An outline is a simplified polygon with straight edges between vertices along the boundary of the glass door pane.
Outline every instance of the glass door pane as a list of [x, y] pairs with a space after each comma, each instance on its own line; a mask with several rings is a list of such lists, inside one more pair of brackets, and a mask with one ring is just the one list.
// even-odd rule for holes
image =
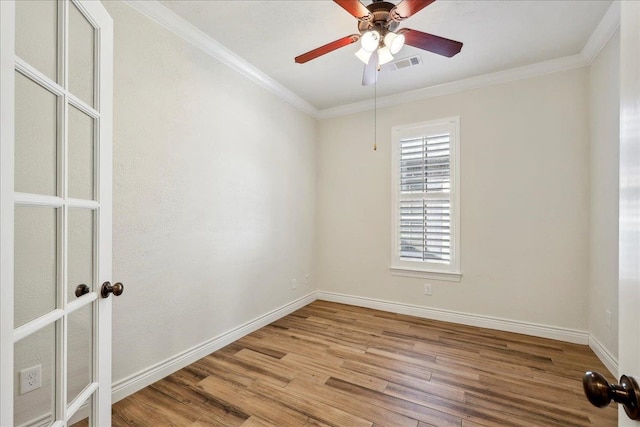
[[16, 343], [14, 349], [14, 426], [47, 426], [52, 424], [55, 419], [55, 390], [56, 356], [56, 322], [41, 329]]
[[68, 316], [67, 351], [67, 403], [71, 402], [93, 381], [93, 366], [92, 362], [93, 346], [93, 304], [90, 303], [75, 311]]
[[95, 152], [94, 123], [94, 119], [76, 108], [70, 105], [68, 111], [69, 111], [68, 132], [68, 173], [69, 177], [68, 186], [68, 197], [90, 200], [94, 200], [94, 173], [95, 169], [94, 160]]
[[57, 195], [57, 134], [58, 130], [57, 97], [46, 89], [20, 73], [16, 72], [15, 76], [15, 190], [19, 192], [48, 195]]
[[58, 221], [57, 209], [52, 207], [16, 206], [14, 213], [14, 327], [19, 327], [55, 309], [57, 297], [57, 280], [58, 268], [57, 249], [58, 241], [57, 237]]
[[78, 8], [73, 3], [69, 3], [69, 88], [72, 94], [79, 98], [90, 106], [94, 107], [94, 81], [95, 69], [94, 65], [95, 43], [95, 29]]
[[82, 284], [86, 285], [89, 291], [95, 291], [94, 276], [94, 267], [95, 269], [94, 256], [95, 251], [94, 244], [94, 211], [90, 209], [73, 208], [69, 208], [67, 225], [68, 229], [68, 235], [67, 290], [68, 288], [67, 296], [69, 301], [73, 301], [77, 298], [76, 291], [77, 287]]
[[15, 52], [18, 57], [24, 60], [53, 81], [57, 81], [58, 73], [58, 44], [57, 40], [58, 32], [58, 5], [56, 1], [17, 1], [15, 9], [16, 25]]

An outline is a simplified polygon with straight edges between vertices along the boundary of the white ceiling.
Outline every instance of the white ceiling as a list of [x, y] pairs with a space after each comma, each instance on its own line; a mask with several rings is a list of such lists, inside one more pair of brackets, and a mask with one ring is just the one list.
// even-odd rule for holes
[[[398, 59], [420, 54], [424, 64], [392, 72], [382, 70], [377, 87], [378, 97], [430, 87], [463, 79], [579, 54], [611, 4], [611, 0], [479, 1], [439, 0], [401, 23], [401, 28], [411, 28], [463, 42], [465, 46], [458, 55], [448, 59], [407, 45], [396, 55]], [[186, 20], [319, 110], [364, 101], [373, 97], [373, 87], [361, 87], [363, 64], [353, 55], [359, 47], [357, 43], [340, 49], [304, 64], [294, 64], [294, 57], [346, 35], [357, 33], [357, 20], [331, 0], [246, 1], [198, 0], [160, 0], [162, 5]]]

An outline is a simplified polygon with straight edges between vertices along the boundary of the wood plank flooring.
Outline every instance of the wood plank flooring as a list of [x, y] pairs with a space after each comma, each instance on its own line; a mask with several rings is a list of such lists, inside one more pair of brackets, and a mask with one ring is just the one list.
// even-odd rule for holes
[[596, 370], [615, 380], [588, 347], [533, 337], [441, 322], [321, 301], [316, 301], [124, 399], [113, 406], [113, 426], [236, 426], [253, 427], [276, 426], [401, 426], [413, 427], [546, 426], [617, 426], [617, 410], [614, 405], [602, 410], [591, 406], [582, 394], [581, 377], [586, 370]]

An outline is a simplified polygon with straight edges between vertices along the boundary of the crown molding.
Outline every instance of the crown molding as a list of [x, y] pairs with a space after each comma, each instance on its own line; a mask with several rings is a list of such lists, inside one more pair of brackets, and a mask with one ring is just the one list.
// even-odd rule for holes
[[618, 29], [620, 25], [620, 1], [613, 1], [609, 8], [594, 31], [585, 45], [581, 53], [587, 62], [591, 64], [605, 45]]
[[[544, 75], [583, 67], [589, 64], [580, 53], [575, 55], [516, 68], [500, 71], [415, 90], [382, 97], [377, 99], [377, 108], [392, 106], [439, 96], [446, 95], [518, 80], [536, 77]], [[374, 100], [369, 100], [321, 110], [318, 112], [317, 119], [325, 119], [374, 109]]]
[[[532, 78], [548, 74], [579, 68], [590, 65], [601, 50], [618, 29], [620, 24], [620, 0], [614, 0], [580, 53], [575, 55], [478, 76], [415, 90], [378, 98], [377, 103], [377, 108], [392, 106], [414, 101], [435, 97], [523, 79]], [[346, 115], [369, 110], [375, 108], [373, 99], [320, 110], [316, 116], [319, 120]]]
[[[174, 13], [155, 0], [123, 0], [126, 4], [244, 76], [301, 111], [317, 119], [326, 119], [371, 110], [375, 107], [373, 99], [319, 110], [309, 103], [255, 67], [190, 23]], [[464, 79], [391, 95], [377, 99], [377, 107], [387, 107], [449, 94], [505, 83], [588, 66], [596, 57], [619, 27], [620, 19], [620, 2], [616, 0], [611, 5], [579, 54]]]
[[205, 33], [155, 0], [123, 0], [126, 4], [193, 45], [231, 68], [301, 111], [317, 118], [318, 110], [306, 101], [249, 63]]

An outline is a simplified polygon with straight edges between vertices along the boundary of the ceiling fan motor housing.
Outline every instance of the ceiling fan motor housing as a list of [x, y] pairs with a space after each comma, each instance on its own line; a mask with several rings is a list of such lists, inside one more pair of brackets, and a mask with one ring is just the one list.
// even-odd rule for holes
[[392, 3], [384, 1], [375, 1], [366, 7], [368, 9], [373, 17], [372, 19], [359, 20], [358, 25], [358, 29], [362, 35], [363, 34], [368, 31], [375, 30], [380, 33], [382, 39], [386, 33], [390, 31], [395, 31], [399, 25], [399, 21], [395, 20], [390, 11], [396, 6]]

